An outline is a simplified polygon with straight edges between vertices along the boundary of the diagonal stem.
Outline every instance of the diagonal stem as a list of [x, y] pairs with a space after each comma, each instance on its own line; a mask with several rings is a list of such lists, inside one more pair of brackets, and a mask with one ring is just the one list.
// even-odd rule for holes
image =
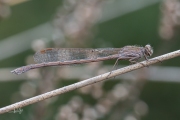
[[147, 66], [157, 63], [161, 61], [161, 62], [165, 60], [166, 60], [180, 56], [180, 50], [179, 50], [159, 56], [148, 60], [149, 61], [145, 61], [135, 64], [122, 68], [121, 68], [117, 70], [112, 71], [110, 75], [110, 72], [91, 78], [78, 82], [74, 84], [69, 85], [55, 90], [42, 94], [28, 99], [15, 103], [11, 105], [5, 106], [7, 107], [0, 108], [0, 114], [1, 114], [12, 111], [13, 110], [24, 107], [25, 106], [38, 102], [39, 102], [52, 97], [74, 90], [88, 85], [105, 80], [109, 78], [115, 77], [115, 76], [123, 74], [134, 70], [139, 69], [144, 67], [144, 65]]

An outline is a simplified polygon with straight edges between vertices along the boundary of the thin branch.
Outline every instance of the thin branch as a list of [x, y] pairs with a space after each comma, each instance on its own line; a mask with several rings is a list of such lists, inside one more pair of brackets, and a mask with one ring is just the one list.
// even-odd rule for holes
[[180, 50], [178, 50], [173, 52], [153, 58], [147, 61], [145, 61], [135, 64], [110, 72], [94, 77], [86, 80], [84, 80], [80, 82], [57, 89], [43, 94], [30, 98], [23, 101], [18, 102], [14, 104], [1, 108], [0, 109], [0, 114], [1, 114], [15, 110], [34, 103], [39, 102], [46, 99], [59, 95], [63, 93], [65, 93], [69, 91], [75, 90], [75, 89], [83, 87], [98, 82], [105, 80], [109, 78], [115, 77], [115, 76], [123, 74], [134, 70], [142, 68], [146, 66], [147, 66], [170, 59], [175, 57], [180, 56]]

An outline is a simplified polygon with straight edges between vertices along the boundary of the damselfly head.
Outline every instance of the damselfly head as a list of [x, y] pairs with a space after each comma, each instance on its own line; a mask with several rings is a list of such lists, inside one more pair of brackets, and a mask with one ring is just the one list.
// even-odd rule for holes
[[147, 56], [151, 56], [153, 53], [153, 49], [148, 43], [145, 47], [145, 53]]

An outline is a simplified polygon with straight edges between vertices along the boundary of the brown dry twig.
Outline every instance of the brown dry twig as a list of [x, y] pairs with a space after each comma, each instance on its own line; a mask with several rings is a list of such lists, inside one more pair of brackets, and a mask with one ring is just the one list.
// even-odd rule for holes
[[172, 58], [180, 56], [180, 50], [179, 50], [159, 56], [148, 60], [149, 61], [143, 61], [139, 63], [135, 64], [116, 70], [91, 78], [78, 82], [74, 84], [69, 85], [55, 90], [42, 94], [28, 99], [24, 100], [8, 106], [1, 108], [0, 109], [0, 114], [1, 114], [15, 110], [34, 103], [39, 102], [46, 99], [59, 95], [63, 93], [65, 93], [69, 91], [75, 90], [75, 89], [79, 88], [95, 83], [102, 81], [109, 78], [115, 77], [115, 76], [123, 74], [134, 70], [139, 69], [144, 67], [144, 65], [147, 66], [157, 63], [161, 61], [167, 60]]

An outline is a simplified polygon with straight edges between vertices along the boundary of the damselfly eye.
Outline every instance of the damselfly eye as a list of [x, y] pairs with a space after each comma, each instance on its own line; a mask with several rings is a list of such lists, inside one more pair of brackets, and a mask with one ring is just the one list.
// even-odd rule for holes
[[153, 49], [149, 44], [145, 46], [145, 53], [147, 56], [151, 56], [153, 53]]

